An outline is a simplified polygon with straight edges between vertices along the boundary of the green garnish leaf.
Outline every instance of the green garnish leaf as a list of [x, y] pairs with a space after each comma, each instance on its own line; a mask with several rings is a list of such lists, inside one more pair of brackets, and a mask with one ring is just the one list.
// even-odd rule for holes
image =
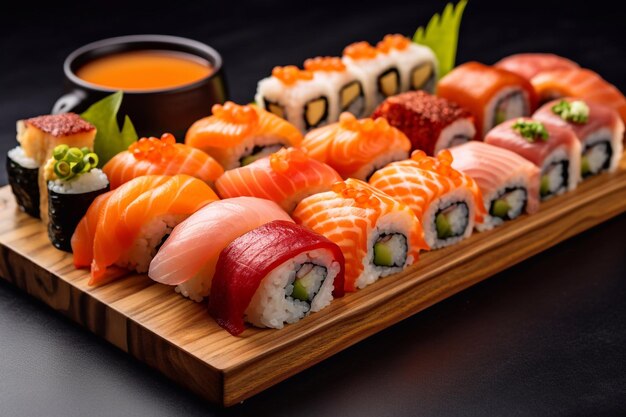
[[439, 78], [443, 77], [454, 68], [456, 59], [456, 54], [458, 42], [458, 34], [463, 13], [468, 0], [460, 0], [455, 7], [449, 2], [440, 17], [438, 13], [433, 16], [426, 27], [420, 26], [417, 30], [413, 38], [414, 42], [430, 47], [433, 51], [439, 63]]
[[130, 118], [126, 114], [121, 131], [117, 122], [117, 116], [123, 97], [123, 92], [119, 91], [93, 104], [80, 116], [98, 128], [94, 143], [94, 152], [98, 154], [103, 165], [120, 152], [127, 150], [130, 145], [137, 141], [138, 137]]
[[580, 100], [569, 102], [565, 100], [561, 100], [560, 102], [556, 104], [551, 108], [552, 112], [560, 116], [563, 120], [579, 124], [583, 124], [588, 122], [590, 108], [588, 106], [584, 101]]
[[541, 122], [529, 120], [519, 119], [512, 125], [512, 129], [520, 133], [520, 135], [530, 142], [534, 142], [540, 139], [544, 142], [548, 140], [549, 135], [545, 127]]

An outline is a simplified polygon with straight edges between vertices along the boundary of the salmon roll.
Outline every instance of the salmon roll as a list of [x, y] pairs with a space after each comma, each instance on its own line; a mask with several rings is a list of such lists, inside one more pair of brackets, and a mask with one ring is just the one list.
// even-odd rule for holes
[[581, 174], [583, 179], [607, 171], [611, 172], [616, 169], [622, 156], [623, 148], [624, 124], [616, 111], [609, 107], [602, 105], [572, 98], [556, 99], [547, 103], [535, 112], [533, 116], [534, 119], [567, 127], [573, 131], [581, 144]]
[[464, 143], [473, 139], [476, 133], [473, 115], [467, 110], [455, 103], [440, 97], [434, 96], [423, 91], [417, 91], [400, 94], [387, 99], [377, 107], [372, 116], [374, 118], [384, 118], [393, 126], [405, 133], [410, 140], [414, 150], [419, 149], [432, 156], [444, 149]]
[[544, 71], [557, 70], [566, 69], [564, 70], [580, 68], [578, 64], [571, 60], [551, 53], [519, 53], [504, 58], [497, 62], [493, 67], [504, 69], [517, 74], [530, 81], [535, 76]]
[[369, 118], [358, 120], [351, 113], [342, 113], [339, 122], [310, 132], [305, 137], [301, 146], [308, 151], [310, 156], [333, 167], [344, 178], [354, 178], [366, 181], [374, 171], [393, 161], [407, 159], [411, 144], [409, 139], [399, 130], [389, 125], [385, 119], [374, 120]]
[[473, 141], [450, 149], [453, 159], [452, 167], [457, 170], [471, 177], [476, 183], [480, 189], [483, 197], [484, 206], [487, 210], [483, 222], [476, 224], [477, 231], [486, 231], [518, 217], [524, 213], [533, 214], [539, 209], [539, 169], [531, 162], [509, 150], [478, 141]]
[[409, 38], [399, 34], [386, 35], [377, 45], [377, 49], [382, 52], [391, 56], [396, 62], [400, 77], [400, 91], [404, 92], [409, 91], [423, 90], [430, 93], [434, 93], [435, 87], [437, 80], [438, 69], [437, 60], [433, 52], [429, 47], [412, 42]]
[[353, 72], [348, 70], [346, 66], [339, 57], [315, 57], [317, 58], [307, 59], [304, 63], [304, 69], [313, 73], [314, 79], [328, 86], [329, 94], [329, 114], [328, 123], [336, 122], [342, 112], [350, 112], [358, 118], [365, 116], [365, 100], [363, 86], [360, 80]]
[[205, 182], [189, 176], [180, 174], [175, 176], [151, 175], [136, 178], [112, 191], [101, 195], [95, 199], [78, 225], [71, 240], [75, 267], [91, 267], [91, 276], [90, 285], [101, 284], [119, 276], [119, 270], [129, 270], [141, 273], [147, 272], [151, 260], [176, 225], [204, 206], [219, 199]]
[[295, 323], [311, 313], [318, 312], [330, 304], [334, 297], [341, 297], [344, 293], [344, 259], [340, 248], [328, 239], [302, 226], [287, 221], [277, 220], [261, 226], [237, 238], [222, 251], [217, 262], [208, 308], [210, 313], [220, 325], [234, 335], [238, 335], [245, 330], [244, 320], [257, 327], [282, 329], [286, 323]]
[[260, 158], [277, 151], [283, 147], [298, 146], [302, 139], [302, 135], [296, 127], [278, 116], [252, 105], [238, 105], [232, 102], [227, 102], [223, 105], [217, 104], [213, 106], [211, 116], [196, 121], [186, 133], [185, 144], [203, 151], [215, 159], [226, 170], [244, 166]]
[[577, 69], [560, 69], [541, 72], [532, 78], [531, 82], [541, 103], [564, 97], [571, 97], [581, 99], [588, 103], [592, 102], [611, 107], [618, 112], [624, 123], [626, 123], [626, 98], [614, 85], [605, 80], [599, 75], [593, 71], [587, 69], [579, 68]]
[[454, 244], [470, 236], [475, 225], [483, 222], [485, 211], [482, 194], [478, 186], [472, 178], [452, 168], [452, 156], [449, 150], [443, 150], [436, 158], [427, 156], [423, 151], [414, 151], [410, 160], [395, 162], [375, 172], [369, 182], [372, 186], [396, 199], [411, 208], [423, 226], [425, 239], [430, 249], [437, 249]]
[[540, 198], [544, 200], [571, 190], [575, 189], [581, 178], [581, 145], [573, 131], [569, 128], [528, 118], [519, 118], [504, 123], [491, 130], [484, 139], [486, 143], [510, 150], [522, 156], [537, 166], [540, 170]]
[[331, 116], [331, 102], [335, 99], [336, 91], [331, 89], [331, 86], [319, 77], [315, 78], [313, 72], [299, 69], [295, 66], [274, 67], [271, 76], [262, 80], [258, 83], [255, 101], [259, 107], [268, 111], [277, 116], [287, 120], [302, 132], [306, 132], [314, 128], [322, 126], [332, 121]]
[[313, 194], [329, 190], [334, 183], [341, 180], [340, 176], [332, 167], [309, 156], [306, 151], [298, 148], [287, 148], [260, 159], [246, 166], [228, 171], [217, 180], [216, 187], [221, 198], [230, 198], [244, 196], [264, 198], [275, 202], [290, 214], [302, 199]]
[[350, 292], [366, 287], [380, 278], [401, 271], [418, 260], [420, 250], [427, 249], [419, 221], [411, 210], [405, 205], [359, 180], [349, 179], [344, 182], [339, 182], [334, 185], [332, 191], [313, 195], [301, 201], [292, 215], [296, 222], [328, 238], [340, 247], [344, 255], [346, 268], [344, 290]]
[[396, 59], [390, 55], [380, 51], [367, 42], [357, 42], [348, 46], [344, 49], [342, 59], [349, 71], [353, 72], [360, 80], [363, 86], [366, 104], [365, 107], [365, 114], [371, 114], [375, 107], [387, 97], [397, 94], [401, 92], [401, 80]]
[[160, 139], [155, 137], [143, 138], [129, 146], [128, 150], [119, 153], [106, 163], [103, 170], [109, 179], [111, 188], [114, 189], [127, 182], [139, 176], [148, 175], [166, 175], [185, 174], [198, 178], [213, 187], [215, 180], [225, 171], [211, 156], [200, 150], [184, 144], [178, 143], [172, 134], [164, 133]]
[[478, 138], [482, 138], [493, 127], [507, 120], [519, 117], [529, 116], [536, 106], [536, 100], [534, 90], [528, 80], [516, 74], [500, 68], [491, 67], [477, 62], [468, 62], [457, 67], [440, 80], [437, 91], [439, 96], [457, 103], [468, 110], [473, 114]]

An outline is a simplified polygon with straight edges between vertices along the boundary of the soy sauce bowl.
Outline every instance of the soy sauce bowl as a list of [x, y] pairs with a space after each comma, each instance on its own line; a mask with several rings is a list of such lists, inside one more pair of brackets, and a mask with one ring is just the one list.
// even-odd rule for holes
[[221, 55], [214, 49], [203, 43], [186, 38], [162, 35], [134, 35], [106, 39], [85, 45], [72, 52], [64, 61], [65, 94], [57, 100], [52, 109], [52, 113], [74, 112], [78, 113], [82, 112], [95, 102], [119, 90], [90, 83], [76, 76], [76, 71], [90, 61], [106, 56], [125, 52], [147, 50], [158, 50], [187, 53], [208, 61], [212, 67], [212, 72], [200, 80], [180, 86], [169, 88], [124, 91], [124, 97], [119, 114], [121, 118], [128, 114], [140, 136], [158, 136], [166, 132], [174, 134], [179, 141], [183, 139], [186, 131], [193, 122], [209, 114], [213, 104], [226, 102], [228, 93]]

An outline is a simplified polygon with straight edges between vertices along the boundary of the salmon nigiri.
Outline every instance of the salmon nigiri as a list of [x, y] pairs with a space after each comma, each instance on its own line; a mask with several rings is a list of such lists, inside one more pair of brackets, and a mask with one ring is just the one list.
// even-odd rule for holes
[[168, 175], [183, 174], [190, 175], [202, 180], [212, 186], [217, 178], [225, 171], [212, 157], [202, 151], [186, 145], [177, 143], [173, 135], [165, 132], [160, 139], [152, 137], [148, 138], [143, 138], [130, 146], [128, 150], [118, 154], [102, 168], [109, 180], [111, 189], [114, 189], [134, 178], [144, 175]]
[[412, 143], [401, 131], [392, 126], [383, 117], [375, 120], [368, 118], [358, 120], [351, 113], [342, 113], [339, 122], [309, 132], [300, 146], [306, 149], [312, 157], [330, 165], [344, 178], [353, 178], [365, 180], [376, 170], [393, 161], [406, 159]]
[[72, 239], [72, 247], [75, 252], [74, 263], [78, 266], [91, 265], [91, 285], [99, 284], [110, 279], [112, 274], [107, 273], [108, 268], [115, 270], [122, 268], [146, 273], [150, 261], [163, 241], [169, 234], [174, 226], [200, 208], [218, 198], [207, 184], [190, 176], [180, 174], [173, 176], [145, 176], [134, 179], [97, 199], [79, 224]]
[[212, 116], [206, 117], [195, 122], [187, 132], [185, 141], [187, 145], [203, 150], [214, 158], [227, 170], [246, 165], [285, 146], [298, 146], [303, 137], [297, 128], [285, 120], [269, 112], [252, 105], [238, 105], [232, 102], [227, 102], [223, 105], [217, 104], [212, 107]]
[[580, 68], [578, 69], [564, 69], [541, 72], [536, 76], [532, 78], [531, 82], [541, 102], [545, 102], [556, 98], [565, 97], [572, 97], [577, 98], [611, 107], [617, 111], [624, 122], [626, 123], [626, 98], [616, 87], [605, 80], [599, 74], [587, 69]]
[[296, 148], [287, 148], [260, 159], [249, 165], [228, 171], [218, 179], [216, 185], [219, 195], [223, 198], [229, 198], [243, 196], [249, 196], [263, 198], [274, 201], [280, 205], [286, 212], [291, 212], [299, 201], [308, 196], [319, 192], [328, 191], [334, 183], [341, 180], [339, 174], [332, 168], [326, 164], [309, 157], [304, 150]]
[[530, 81], [536, 75], [544, 71], [567, 69], [574, 69], [579, 68], [578, 64], [566, 58], [550, 53], [519, 53], [504, 58], [497, 62], [493, 67], [501, 68], [515, 73], [525, 78]]
[[209, 295], [217, 261], [222, 250], [238, 237], [266, 223], [276, 220], [282, 220], [293, 222], [287, 213], [272, 201], [251, 197], [237, 197], [223, 200], [210, 204], [194, 214], [174, 228], [170, 236], [165, 242], [150, 264], [149, 277], [160, 283], [177, 286], [176, 291], [198, 302]]

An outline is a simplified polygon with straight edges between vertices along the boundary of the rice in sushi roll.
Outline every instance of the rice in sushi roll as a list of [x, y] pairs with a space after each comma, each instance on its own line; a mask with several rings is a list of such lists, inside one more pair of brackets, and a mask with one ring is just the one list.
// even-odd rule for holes
[[6, 162], [6, 166], [8, 177], [8, 181], [16, 200], [18, 207], [24, 212], [35, 218], [40, 218], [40, 212], [39, 172], [40, 164], [32, 158], [26, 156], [23, 150], [19, 145], [8, 152]]
[[340, 247], [344, 255], [346, 265], [345, 290], [351, 292], [365, 287], [375, 282], [380, 278], [399, 272], [416, 262], [421, 249], [427, 249], [420, 223], [409, 207], [359, 180], [349, 179], [334, 185], [332, 191], [316, 194], [302, 200], [293, 213], [293, 217], [297, 223], [307, 227], [331, 240]]
[[342, 296], [344, 292], [344, 259], [340, 248], [328, 239], [306, 228], [284, 220], [276, 220], [261, 226], [235, 239], [221, 252], [216, 267], [209, 304], [209, 311], [219, 324], [235, 336], [244, 330], [244, 320], [258, 327], [283, 328], [286, 323], [294, 323], [311, 313], [317, 312], [329, 305], [333, 298]]

